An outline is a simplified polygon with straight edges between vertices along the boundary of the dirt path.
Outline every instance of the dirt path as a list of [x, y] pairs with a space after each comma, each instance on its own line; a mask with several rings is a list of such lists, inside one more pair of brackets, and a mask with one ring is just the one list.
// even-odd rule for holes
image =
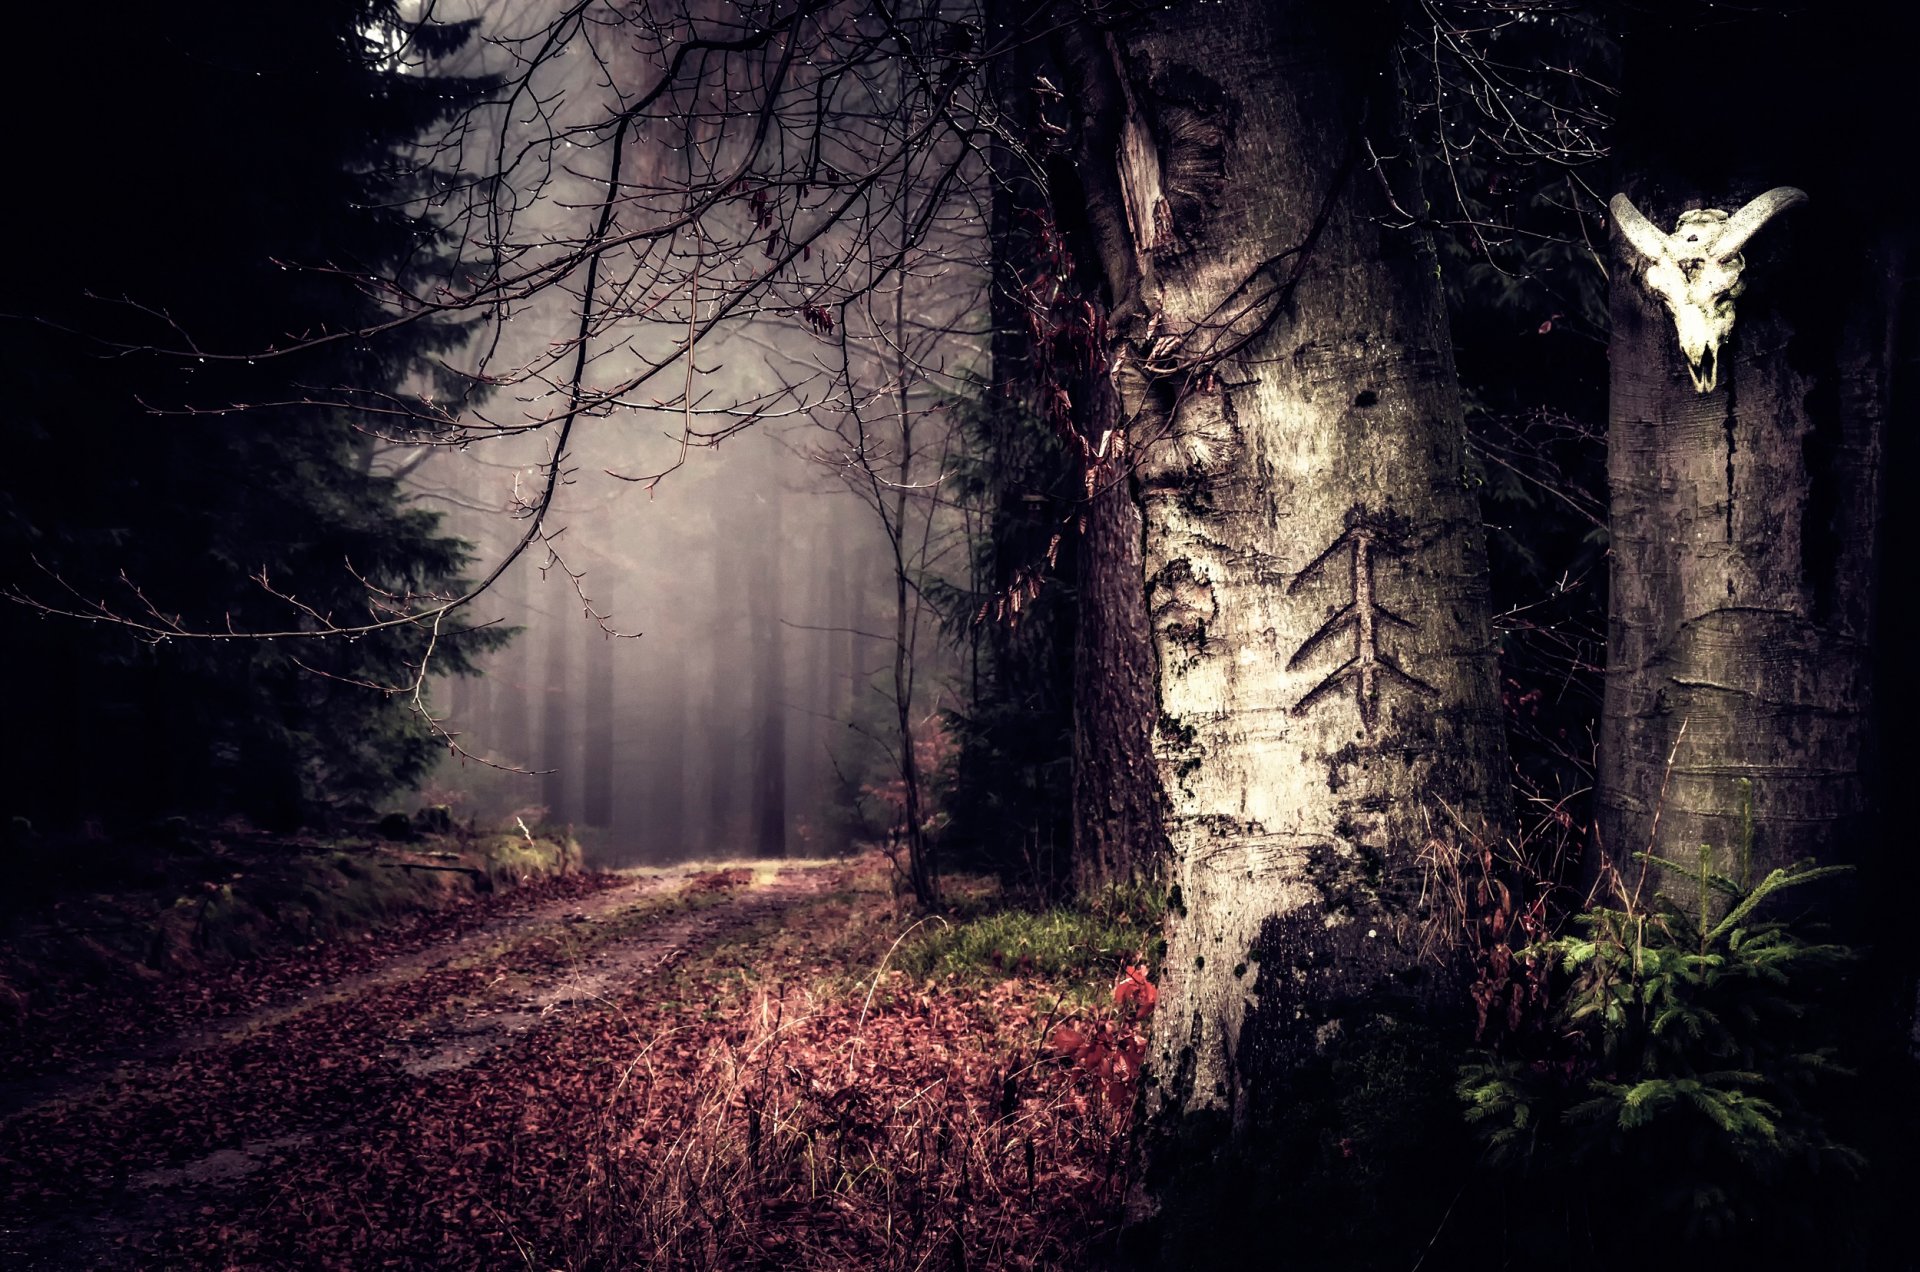
[[469, 1069], [526, 1066], [537, 1081], [538, 1042], [691, 954], [708, 949], [837, 886], [839, 867], [762, 864], [719, 874], [684, 872], [636, 876], [630, 883], [522, 913], [260, 1010], [78, 1067], [0, 1117], [0, 1265], [10, 1269], [147, 1267], [156, 1238], [182, 1226], [246, 1222], [236, 1210], [261, 1205], [261, 1185], [314, 1153], [334, 1161], [365, 1157], [376, 1171], [374, 1139], [468, 1078]]
[[370, 970], [340, 977], [329, 984], [302, 987], [256, 1009], [222, 1017], [134, 1045], [106, 1047], [61, 1072], [0, 1084], [0, 1126], [54, 1099], [74, 1099], [114, 1081], [116, 1075], [249, 1035], [309, 1011], [322, 1002], [349, 999], [378, 987], [404, 981], [470, 957], [520, 932], [534, 931], [562, 922], [596, 922], [629, 909], [647, 897], [685, 887], [692, 871], [674, 870], [634, 875], [608, 889], [580, 898], [560, 898], [523, 912], [503, 914], [471, 930], [389, 958]]

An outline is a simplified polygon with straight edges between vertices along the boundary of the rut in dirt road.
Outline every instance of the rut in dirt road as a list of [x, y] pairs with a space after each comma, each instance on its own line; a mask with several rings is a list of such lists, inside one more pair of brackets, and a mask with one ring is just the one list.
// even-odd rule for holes
[[250, 1223], [262, 1205], [325, 1206], [331, 1199], [306, 1197], [292, 1181], [321, 1163], [364, 1162], [366, 1223], [421, 1221], [395, 1211], [434, 1204], [392, 1186], [413, 1171], [393, 1156], [419, 1147], [394, 1141], [391, 1130], [433, 1118], [432, 1105], [460, 1102], [465, 1083], [538, 1082], [542, 1046], [595, 1015], [618, 1014], [617, 1002], [690, 955], [708, 951], [832, 890], [843, 872], [832, 866], [786, 867], [765, 863], [720, 873], [655, 875], [519, 916], [264, 1010], [150, 1047], [141, 1055], [82, 1073], [56, 1094], [0, 1119], [0, 1261], [9, 1268], [140, 1267], [178, 1230]]

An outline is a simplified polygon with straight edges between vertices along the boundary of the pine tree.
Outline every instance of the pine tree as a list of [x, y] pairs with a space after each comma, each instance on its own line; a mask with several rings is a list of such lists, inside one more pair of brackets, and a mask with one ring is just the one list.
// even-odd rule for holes
[[[39, 193], [13, 208], [27, 223], [6, 277], [9, 468], [0, 495], [0, 577], [10, 591], [68, 610], [97, 602], [122, 615], [179, 617], [182, 626], [243, 631], [367, 622], [382, 590], [405, 597], [455, 586], [467, 551], [374, 466], [382, 405], [408, 387], [456, 404], [465, 386], [423, 368], [464, 337], [460, 324], [422, 320], [366, 341], [346, 335], [390, 314], [364, 279], [382, 272], [420, 280], [449, 265], [450, 244], [425, 208], [434, 183], [449, 179], [408, 156], [413, 140], [484, 90], [483, 82], [426, 73], [471, 34], [464, 26], [406, 27], [384, 0], [262, 7], [223, 0], [182, 10], [120, 1], [78, 12], [41, 6], [18, 15], [20, 45], [61, 60], [66, 78], [58, 95], [16, 82], [9, 115], [40, 141], [32, 171], [15, 174]], [[329, 807], [363, 804], [421, 774], [432, 753], [424, 722], [399, 699], [363, 685], [407, 683], [429, 634], [410, 627], [349, 641], [141, 640], [107, 622], [88, 626], [8, 603], [0, 617], [17, 672], [9, 812], [68, 821], [99, 813], [244, 811], [265, 822], [290, 823]], [[442, 630], [435, 669], [458, 672], [500, 632]]]

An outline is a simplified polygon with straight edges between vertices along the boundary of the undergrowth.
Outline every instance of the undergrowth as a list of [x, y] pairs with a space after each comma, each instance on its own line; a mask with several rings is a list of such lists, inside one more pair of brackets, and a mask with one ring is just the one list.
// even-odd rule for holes
[[[563, 1208], [578, 1217], [558, 1247], [531, 1236], [522, 1252], [541, 1266], [584, 1268], [857, 1267], [883, 1269], [1076, 1266], [1107, 1237], [1123, 1184], [1125, 1107], [1104, 1093], [1112, 1081], [1059, 1043], [1063, 1001], [1088, 969], [1108, 977], [1138, 931], [1111, 912], [1072, 923], [1061, 916], [983, 913], [960, 922], [912, 921], [895, 906], [878, 871], [868, 870], [849, 885], [746, 932], [662, 980], [647, 999], [623, 1008], [635, 1046], [605, 1082], [591, 1121], [587, 1165]], [[1039, 952], [1029, 977], [970, 975], [930, 985], [929, 968], [990, 967], [991, 932]]]
[[1165, 947], [1161, 929], [1166, 902], [1163, 891], [1143, 884], [1113, 887], [1089, 904], [1031, 909], [1016, 907], [986, 910], [970, 917], [929, 922], [896, 954], [895, 963], [909, 975], [986, 982], [1017, 975], [1067, 982], [1080, 998], [1104, 992], [1124, 968], [1142, 963], [1157, 966]]
[[1806, 863], [1734, 879], [1713, 870], [1713, 851], [1704, 845], [1692, 866], [1642, 853], [1642, 861], [1692, 885], [1684, 904], [1659, 895], [1649, 904], [1614, 871], [1606, 874], [1604, 899], [1572, 915], [1563, 929], [1515, 952], [1515, 960], [1554, 976], [1547, 1027], [1530, 1041], [1485, 1053], [1462, 1066], [1458, 1092], [1495, 1173], [1543, 1207], [1524, 1221], [1544, 1250], [1573, 1236], [1586, 1251], [1618, 1238], [1612, 1215], [1632, 1212], [1638, 1233], [1677, 1258], [1700, 1241], [1780, 1255], [1793, 1241], [1836, 1253], [1840, 1247], [1822, 1220], [1864, 1162], [1833, 1134], [1833, 1080], [1847, 1075], [1830, 1043], [1838, 1032], [1832, 1005], [1853, 950], [1817, 939], [1805, 916], [1783, 908], [1795, 890], [1845, 872]]

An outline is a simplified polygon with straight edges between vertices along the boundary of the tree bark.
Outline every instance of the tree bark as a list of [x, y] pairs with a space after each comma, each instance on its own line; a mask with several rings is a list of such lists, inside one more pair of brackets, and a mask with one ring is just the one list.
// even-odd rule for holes
[[1113, 302], [1109, 374], [1120, 389], [1144, 522], [1145, 595], [1157, 671], [1154, 753], [1167, 798], [1173, 910], [1145, 1067], [1143, 1167], [1129, 1200], [1130, 1251], [1147, 1262], [1181, 1265], [1197, 1242], [1258, 1254], [1276, 1239], [1271, 1206], [1291, 1205], [1326, 1133], [1384, 1158], [1419, 1131], [1375, 1110], [1376, 1129], [1335, 1132], [1339, 1069], [1384, 1066], [1431, 1111], [1449, 1083], [1451, 1058], [1417, 1051], [1419, 1031], [1457, 1020], [1464, 1003], [1426, 885], [1462, 839], [1500, 832], [1506, 777], [1480, 518], [1464, 476], [1463, 428], [1434, 257], [1422, 235], [1380, 227], [1392, 209], [1364, 148], [1367, 132], [1394, 138], [1392, 31], [1371, 9], [1236, 0], [1166, 11], [1111, 34], [1076, 28], [1062, 42], [1085, 155], [1086, 241], [1105, 269]]
[[[1048, 219], [1079, 195], [1072, 172], [1053, 155], [1039, 117], [1058, 110], [1046, 88], [1062, 74], [1042, 42], [1019, 40], [991, 64], [992, 92], [1006, 130], [995, 135], [992, 217], [992, 399], [984, 416], [993, 464], [985, 532], [994, 549], [978, 582], [992, 599], [1015, 593], [1023, 577], [1045, 572], [1046, 604], [1026, 603], [1012, 620], [997, 615], [974, 640], [974, 704], [987, 713], [1012, 717], [1036, 737], [1058, 736], [1069, 767], [1067, 816], [1048, 817], [1051, 806], [1041, 798], [1007, 802], [1028, 815], [1001, 834], [1021, 841], [1024, 872], [1045, 892], [1072, 890], [1088, 899], [1112, 883], [1152, 876], [1164, 863], [1158, 785], [1151, 754], [1152, 672], [1140, 575], [1140, 521], [1123, 466], [1109, 465], [1089, 492], [1079, 458], [1035, 442], [1055, 388], [1068, 390], [1079, 434], [1095, 438], [1122, 425], [1119, 404], [1103, 377], [1081, 364], [1100, 355], [1045, 327], [1053, 316], [1036, 313]], [[1070, 279], [1069, 307], [1083, 294], [1107, 308], [1100, 268], [1090, 262]], [[988, 5], [990, 39], [1000, 44], [1026, 15], [1005, 0]], [[984, 678], [979, 667], [982, 636], [989, 654]]]
[[[1598, 796], [1600, 847], [1631, 884], [1640, 878], [1637, 851], [1692, 865], [1706, 844], [1720, 873], [1754, 878], [1797, 859], [1848, 860], [1867, 836], [1872, 801], [1868, 774], [1877, 529], [1901, 230], [1888, 222], [1870, 154], [1849, 152], [1849, 123], [1803, 101], [1767, 108], [1782, 73], [1798, 79], [1801, 43], [1765, 19], [1721, 30], [1726, 75], [1685, 74], [1674, 31], [1664, 25], [1629, 36], [1619, 138], [1624, 193], [1662, 231], [1686, 208], [1737, 209], [1762, 190], [1787, 183], [1807, 188], [1811, 202], [1774, 219], [1745, 245], [1744, 284], [1717, 389], [1696, 393], [1685, 371], [1672, 318], [1640, 281], [1646, 262], [1614, 235], [1609, 443], [1612, 545], [1610, 621]], [[1670, 122], [1751, 99], [1754, 106], [1704, 149], [1675, 132]], [[1698, 889], [1683, 873], [1652, 868], [1646, 881], [1685, 905]]]
[[[1156, 715], [1154, 653], [1150, 639], [1142, 563], [1143, 523], [1125, 468], [1117, 464], [1095, 476], [1095, 489], [1087, 504], [1080, 546], [1073, 690], [1073, 869], [1076, 893], [1085, 900], [1116, 884], [1158, 879], [1165, 865], [1165, 834], [1161, 814], [1161, 784], [1152, 746], [1152, 723]], [[1119, 427], [1118, 403], [1104, 385], [1096, 385], [1089, 405], [1107, 418], [1106, 429]]]

